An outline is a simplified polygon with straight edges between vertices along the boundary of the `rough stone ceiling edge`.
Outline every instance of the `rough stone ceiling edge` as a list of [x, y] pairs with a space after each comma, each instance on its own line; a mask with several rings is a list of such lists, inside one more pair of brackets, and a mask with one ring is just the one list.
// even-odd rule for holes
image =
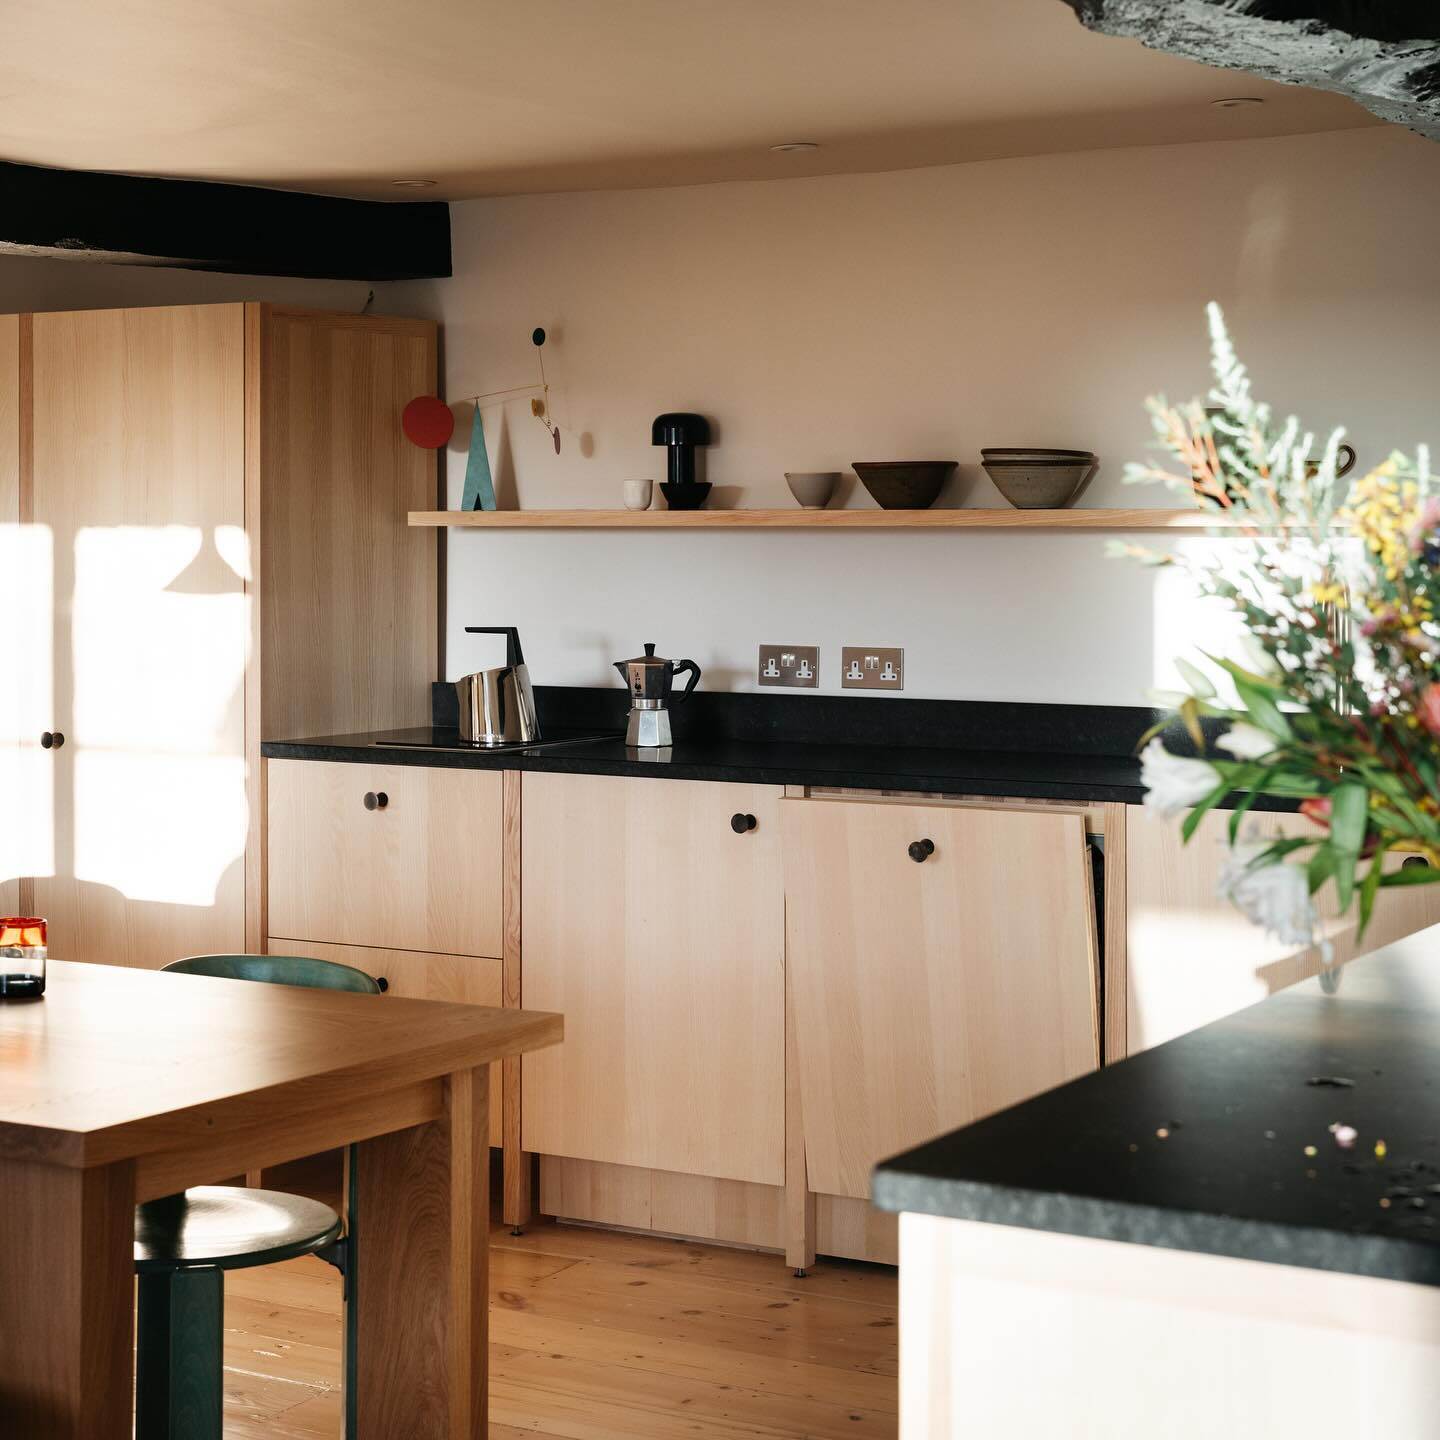
[[1241, 70], [1272, 81], [1332, 91], [1354, 100], [1379, 117], [1440, 141], [1440, 5], [1434, 0], [1063, 0], [1090, 31], [1137, 40], [1143, 45], [1215, 67]]

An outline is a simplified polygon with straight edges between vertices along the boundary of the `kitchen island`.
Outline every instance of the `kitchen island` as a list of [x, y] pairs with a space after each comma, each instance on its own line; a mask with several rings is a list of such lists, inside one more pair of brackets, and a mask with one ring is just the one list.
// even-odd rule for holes
[[1440, 926], [1345, 965], [1327, 986], [1311, 979], [1232, 1016], [916, 1148], [877, 1167], [874, 1203], [901, 1214], [902, 1440], [1000, 1434], [1086, 1437], [1433, 1436], [1440, 1425], [1440, 1080], [1434, 1041], [1440, 1029]]

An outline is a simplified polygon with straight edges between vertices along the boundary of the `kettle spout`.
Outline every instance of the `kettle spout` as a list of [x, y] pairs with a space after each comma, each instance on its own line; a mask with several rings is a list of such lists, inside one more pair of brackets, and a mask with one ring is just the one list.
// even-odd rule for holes
[[615, 668], [625, 682], [628, 690], [628, 674], [625, 662], [618, 662], [613, 662], [613, 668]]

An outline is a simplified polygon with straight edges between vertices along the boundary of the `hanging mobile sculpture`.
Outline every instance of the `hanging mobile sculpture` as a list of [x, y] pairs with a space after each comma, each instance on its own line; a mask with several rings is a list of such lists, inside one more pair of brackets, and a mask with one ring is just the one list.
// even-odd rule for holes
[[[536, 327], [530, 337], [536, 349], [539, 375], [539, 383], [508, 388], [471, 396], [474, 408], [462, 501], [463, 510], [495, 510], [497, 506], [483, 428], [482, 402], [531, 393], [530, 412], [545, 428], [551, 439], [556, 456], [562, 452], [561, 428], [551, 420], [548, 380], [545, 373], [543, 350], [547, 337], [544, 327]], [[447, 404], [432, 395], [414, 398], [404, 409], [402, 424], [407, 437], [423, 448], [437, 449], [448, 443], [454, 426], [453, 414]]]
[[538, 384], [524, 385], [471, 396], [478, 409], [480, 402], [510, 395], [517, 395], [538, 390], [540, 394], [532, 397], [530, 404], [532, 415], [542, 423], [551, 437], [556, 455], [561, 452], [561, 438], [560, 427], [552, 422], [549, 404], [549, 388], [544, 365], [543, 350], [547, 337], [544, 327], [538, 327], [532, 331], [532, 343], [536, 348], [540, 379]]

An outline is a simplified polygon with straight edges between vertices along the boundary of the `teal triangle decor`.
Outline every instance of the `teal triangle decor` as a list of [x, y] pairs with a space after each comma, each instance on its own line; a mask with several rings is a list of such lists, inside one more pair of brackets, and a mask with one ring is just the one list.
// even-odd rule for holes
[[474, 411], [461, 507], [465, 511], [496, 511], [497, 504], [488, 457], [480, 407], [476, 404]]

